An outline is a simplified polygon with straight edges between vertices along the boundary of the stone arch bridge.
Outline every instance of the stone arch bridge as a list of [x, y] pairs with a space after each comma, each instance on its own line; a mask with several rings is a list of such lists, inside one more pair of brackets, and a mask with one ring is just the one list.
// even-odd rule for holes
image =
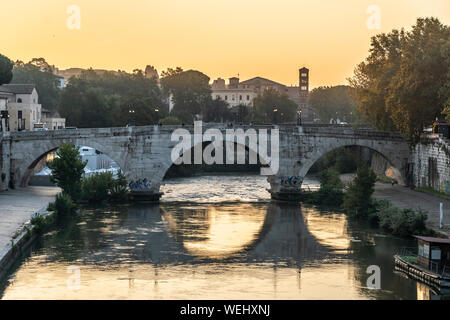
[[[90, 146], [104, 153], [117, 163], [125, 174], [132, 189], [149, 189], [146, 191], [157, 193], [166, 172], [174, 163], [171, 151], [180, 141], [172, 141], [172, 134], [177, 129], [181, 129], [195, 137], [184, 146], [195, 148], [199, 141], [196, 137], [195, 126], [146, 126], [121, 128], [97, 128], [87, 129], [5, 133], [1, 139], [0, 163], [2, 172], [1, 186], [6, 189], [11, 178], [16, 185], [26, 186], [36, 164], [49, 153], [57, 149], [61, 144], [69, 142], [79, 146]], [[401, 184], [406, 184], [409, 172], [411, 153], [408, 143], [397, 133], [384, 132], [362, 129], [353, 130], [350, 126], [326, 125], [306, 125], [300, 126], [288, 125], [240, 126], [245, 131], [267, 132], [268, 143], [272, 146], [272, 142], [278, 142], [278, 169], [267, 176], [271, 186], [272, 197], [276, 199], [290, 199], [299, 193], [303, 179], [313, 164], [328, 152], [341, 147], [350, 146], [359, 146], [366, 147], [382, 155], [396, 171]], [[226, 137], [227, 130], [238, 129], [220, 125], [205, 124], [202, 128], [202, 133], [208, 132], [223, 133], [224, 140], [245, 146], [246, 150], [254, 151], [263, 163], [269, 163], [268, 155], [262, 152], [260, 139], [255, 146], [248, 138], [240, 141]]]

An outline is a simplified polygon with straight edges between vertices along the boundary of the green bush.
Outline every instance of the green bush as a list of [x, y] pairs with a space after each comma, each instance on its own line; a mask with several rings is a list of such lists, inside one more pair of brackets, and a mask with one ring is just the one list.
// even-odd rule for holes
[[111, 186], [110, 193], [111, 199], [115, 201], [126, 201], [128, 198], [128, 184], [124, 174], [123, 174], [121, 170], [119, 170], [117, 179], [113, 181], [112, 188]]
[[309, 204], [329, 206], [338, 207], [342, 205], [343, 198], [343, 194], [342, 190], [333, 189], [326, 186], [321, 188], [317, 191], [304, 191], [302, 195], [303, 199], [303, 202]]
[[96, 203], [104, 201], [108, 199], [110, 195], [110, 191], [114, 184], [114, 180], [112, 174], [109, 172], [103, 172], [101, 173], [97, 173], [86, 178], [83, 178], [81, 186], [81, 199], [87, 201], [91, 203]]
[[342, 205], [343, 197], [343, 184], [339, 178], [339, 174], [336, 170], [329, 168], [321, 172], [319, 176], [319, 180], [321, 185], [319, 191], [308, 192], [304, 191], [302, 196], [305, 203], [318, 205], [331, 206], [338, 207]]
[[355, 179], [351, 182], [347, 191], [344, 196], [343, 201], [344, 210], [349, 214], [356, 217], [367, 217], [369, 209], [370, 201], [372, 195], [374, 191], [374, 186], [377, 178], [375, 173], [367, 166], [364, 165], [357, 168], [357, 175]]
[[63, 193], [57, 195], [55, 201], [49, 204], [47, 210], [49, 211], [53, 211], [58, 215], [65, 215], [70, 214], [74, 212], [76, 208], [76, 204], [75, 204], [70, 196], [70, 195]]
[[51, 215], [44, 216], [40, 215], [38, 215], [34, 217], [30, 221], [34, 228], [33, 230], [38, 233], [42, 233], [49, 225], [53, 223], [54, 219], [55, 218]]
[[402, 209], [395, 207], [388, 201], [384, 201], [379, 203], [377, 211], [379, 226], [387, 230], [395, 235], [404, 236], [408, 236], [414, 234], [425, 233], [427, 230], [425, 223], [427, 216], [426, 212], [422, 210]]
[[114, 201], [124, 201], [128, 199], [128, 186], [127, 181], [123, 173], [120, 170], [118, 173], [118, 178], [114, 179], [111, 173], [109, 172], [98, 173], [86, 178], [82, 179], [81, 190], [81, 199], [88, 202], [93, 203], [98, 203], [111, 200]]
[[324, 170], [319, 174], [319, 181], [321, 185], [321, 188], [325, 188], [337, 190], [342, 190], [343, 186], [343, 184], [339, 176], [339, 172], [331, 168]]

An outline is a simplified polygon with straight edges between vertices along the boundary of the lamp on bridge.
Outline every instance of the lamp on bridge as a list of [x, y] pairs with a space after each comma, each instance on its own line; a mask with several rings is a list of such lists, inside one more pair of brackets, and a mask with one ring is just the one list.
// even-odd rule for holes
[[156, 119], [155, 124], [157, 125], [159, 121], [159, 110], [160, 109], [156, 108], [153, 110], [155, 111]]
[[278, 110], [276, 106], [274, 106], [274, 111], [273, 109], [274, 115], [273, 119], [274, 124], [277, 124], [278, 121], [277, 120]]
[[129, 109], [130, 119], [130, 124], [131, 126], [135, 126], [135, 110], [133, 109]]

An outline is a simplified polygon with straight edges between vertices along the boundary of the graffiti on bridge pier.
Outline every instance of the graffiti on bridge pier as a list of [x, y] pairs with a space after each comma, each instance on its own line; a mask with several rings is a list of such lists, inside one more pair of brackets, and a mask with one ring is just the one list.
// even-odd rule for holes
[[302, 177], [296, 176], [285, 176], [280, 178], [280, 185], [285, 188], [290, 189], [300, 189], [302, 185], [303, 179]]

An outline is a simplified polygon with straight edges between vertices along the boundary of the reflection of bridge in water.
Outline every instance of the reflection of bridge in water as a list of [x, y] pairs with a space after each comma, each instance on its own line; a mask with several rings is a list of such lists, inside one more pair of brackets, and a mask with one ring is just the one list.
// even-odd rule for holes
[[100, 244], [103, 254], [98, 253], [94, 256], [84, 254], [83, 260], [101, 264], [120, 263], [112, 252], [117, 251], [124, 261], [130, 260], [159, 265], [178, 263], [231, 262], [241, 263], [256, 262], [277, 262], [300, 267], [306, 263], [340, 255], [348, 249], [349, 243], [345, 238], [345, 217], [339, 221], [333, 220], [331, 225], [326, 226], [323, 219], [313, 219], [320, 214], [311, 209], [307, 209], [304, 215], [300, 206], [288, 205], [281, 206], [277, 203], [261, 204], [248, 204], [179, 205], [168, 204], [151, 206], [136, 206], [129, 208], [129, 212], [122, 217], [118, 225], [112, 225], [106, 220], [103, 230], [106, 240]]
[[[49, 297], [70, 298], [158, 298], [184, 299], [189, 298], [233, 299], [242, 298], [305, 298], [309, 299], [328, 298], [352, 299], [370, 296], [393, 298], [391, 287], [402, 297], [411, 297], [417, 284], [406, 282], [392, 274], [391, 255], [386, 248], [392, 247], [392, 239], [384, 238], [377, 239], [377, 246], [370, 245], [372, 234], [347, 226], [346, 215], [319, 211], [313, 208], [271, 203], [236, 203], [196, 204], [179, 202], [150, 206], [117, 207], [83, 212], [82, 218], [69, 219], [69, 223], [54, 234], [45, 236], [44, 247], [23, 264], [13, 277], [19, 286], [12, 285], [5, 292], [5, 297], [31, 298], [40, 296], [40, 284], [35, 282], [36, 271], [46, 279], [46, 293]], [[382, 272], [382, 286], [386, 291], [367, 292], [364, 288], [367, 278], [366, 267], [375, 263], [380, 265]], [[66, 291], [67, 265], [80, 266], [82, 277], [82, 288], [77, 294]], [[351, 242], [352, 234], [358, 238], [358, 242]]]

